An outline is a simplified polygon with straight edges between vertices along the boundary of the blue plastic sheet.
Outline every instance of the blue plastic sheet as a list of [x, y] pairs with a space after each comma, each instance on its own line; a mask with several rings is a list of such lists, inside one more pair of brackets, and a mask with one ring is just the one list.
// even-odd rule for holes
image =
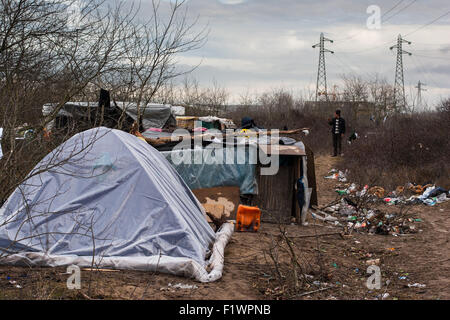
[[173, 166], [186, 183], [192, 190], [198, 189], [227, 186], [239, 186], [241, 194], [257, 194], [258, 192], [256, 177], [256, 165], [257, 147], [253, 145], [237, 145], [226, 148], [220, 148], [216, 145], [212, 144], [206, 148], [189, 149], [161, 152]]

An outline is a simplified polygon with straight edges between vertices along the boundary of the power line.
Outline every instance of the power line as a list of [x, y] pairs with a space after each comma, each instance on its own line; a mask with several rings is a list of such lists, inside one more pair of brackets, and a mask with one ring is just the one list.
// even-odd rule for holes
[[[450, 10], [429, 22], [423, 25], [404, 35], [405, 37], [410, 35], [425, 28], [426, 27], [432, 24], [449, 14], [450, 14]], [[380, 45], [365, 49], [357, 51], [351, 52], [344, 52], [347, 53], [356, 53], [354, 54], [370, 51], [379, 48], [382, 46], [392, 43], [394, 41], [390, 41]]]
[[450, 45], [449, 47], [443, 48], [443, 47], [435, 49], [417, 49], [414, 51], [423, 52], [439, 52], [450, 51]]
[[440, 57], [430, 56], [419, 54], [414, 54], [417, 56], [430, 59], [438, 59], [443, 60], [450, 61], [450, 58]]
[[348, 65], [344, 65], [342, 62], [337, 59], [336, 60], [336, 55], [331, 55], [332, 59], [339, 64], [338, 66], [343, 72], [344, 73], [348, 72], [347, 68], [348, 69], [349, 69]]
[[398, 3], [393, 6], [393, 7], [383, 14], [384, 16], [391, 12], [393, 10], [401, 4], [404, 0], [401, 0], [397, 2]]
[[409, 7], [416, 2], [418, 1], [416, 0], [414, 0], [408, 4], [404, 7], [402, 8], [398, 11], [384, 20], [382, 20], [382, 24], [383, 23], [389, 20], [395, 16], [396, 16], [400, 13], [405, 10]]
[[[450, 10], [429, 22], [423, 25], [404, 35], [405, 37], [410, 35], [421, 30], [430, 25], [434, 23], [444, 17], [450, 14]], [[388, 44], [392, 43], [394, 41], [390, 41], [373, 47], [357, 51], [349, 51], [344, 53], [352, 53], [356, 54], [373, 50], [379, 48]], [[414, 0], [413, 2], [409, 4], [411, 4], [415, 2]]]
[[385, 47], [387, 45], [391, 44], [396, 41], [388, 41], [379, 45], [372, 47], [356, 51], [346, 51], [341, 53], [343, 53], [349, 54], [347, 53], [353, 54], [357, 54], [369, 51], [383, 47]]
[[[426, 69], [423, 65], [419, 60], [417, 57], [412, 56], [411, 58], [412, 58], [411, 60], [416, 67], [417, 70], [424, 76], [426, 81], [430, 83], [430, 82], [437, 88], [441, 87], [436, 83], [431, 75], [427, 72], [424, 70]], [[430, 78], [427, 76], [430, 75]]]
[[408, 36], [426, 27], [430, 25], [447, 15], [450, 14], [450, 10], [440, 16], [434, 19], [428, 23], [425, 24], [419, 27], [411, 32], [408, 33], [404, 36]]
[[[397, 15], [401, 12], [405, 10], [410, 6], [418, 0], [414, 0], [406, 6], [401, 9], [389, 17], [384, 20], [382, 20], [382, 23], [385, 22], [389, 20], [393, 17]], [[339, 39], [335, 41], [339, 44], [338, 45], [342, 43], [352, 39], [356, 37], [359, 33], [354, 33], [356, 34], [340, 39]], [[385, 16], [401, 4], [404, 0], [400, 0], [392, 7], [386, 12], [383, 14], [381, 18], [382, 18]]]

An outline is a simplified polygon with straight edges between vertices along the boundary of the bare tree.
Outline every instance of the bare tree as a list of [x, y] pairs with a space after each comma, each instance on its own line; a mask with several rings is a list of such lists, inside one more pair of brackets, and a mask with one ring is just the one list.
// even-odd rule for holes
[[[58, 172], [66, 164], [81, 161], [89, 155], [89, 151], [99, 137], [95, 136], [85, 146], [78, 145], [76, 150], [61, 148], [45, 158], [45, 163], [38, 164], [52, 150], [81, 129], [74, 125], [61, 132], [55, 129], [50, 139], [45, 129], [46, 125], [55, 119], [67, 102], [73, 99], [91, 100], [95, 91], [107, 84], [111, 84], [112, 89], [125, 88], [126, 93], [134, 94], [135, 103], [148, 102], [164, 84], [183, 72], [177, 69], [176, 54], [192, 49], [203, 43], [205, 33], [191, 33], [195, 23], [188, 25], [186, 13], [179, 15], [182, 2], [173, 4], [168, 23], [158, 16], [159, 3], [154, 2], [152, 22], [140, 23], [135, 16], [140, 9], [129, 5], [124, 1], [118, 1], [113, 8], [100, 1], [86, 2], [80, 7], [78, 1], [54, 0], [0, 0], [0, 126], [3, 130], [2, 145], [4, 155], [0, 160], [0, 206], [16, 190], [22, 191], [23, 204], [27, 206], [31, 179], [47, 171]], [[57, 236], [57, 232], [33, 227], [34, 218], [54, 214], [53, 212], [37, 212], [34, 208], [26, 207], [26, 215], [19, 230], [32, 230], [26, 233], [17, 234], [12, 246], [22, 241], [40, 241]], [[96, 241], [105, 241], [93, 234], [94, 213], [87, 208], [81, 208], [73, 212], [64, 213], [74, 219], [79, 231], [69, 231], [78, 236], [91, 238], [93, 243], [93, 256], [96, 255]], [[52, 109], [46, 116], [42, 116], [42, 106], [46, 103], [51, 103]], [[2, 226], [23, 217], [13, 216], [0, 222]], [[77, 216], [91, 214], [91, 220], [77, 222]], [[11, 248], [2, 248], [1, 255], [9, 254]], [[102, 126], [102, 117], [92, 123], [96, 126]], [[80, 172], [64, 172], [64, 174], [80, 176]], [[62, 195], [57, 192], [53, 198]], [[72, 13], [73, 5], [77, 10]], [[125, 74], [131, 81], [126, 81]]]
[[218, 82], [214, 79], [211, 87], [208, 87], [203, 90], [201, 96], [201, 100], [200, 104], [207, 107], [209, 111], [215, 114], [219, 114], [222, 110], [227, 104], [229, 96], [228, 91], [224, 87], [220, 86]]
[[375, 104], [375, 113], [376, 119], [380, 120], [390, 112], [390, 108], [393, 104], [393, 88], [383, 76], [382, 78], [379, 74], [375, 74], [368, 80], [369, 100]]
[[[74, 99], [91, 102], [99, 88], [107, 87], [129, 101], [134, 101], [139, 107], [148, 103], [162, 87], [175, 77], [189, 71], [177, 68], [176, 55], [200, 47], [206, 39], [206, 28], [198, 32], [194, 31], [197, 20], [190, 22], [183, 1], [177, 1], [170, 5], [169, 14], [161, 9], [158, 1], [153, 1], [153, 11], [150, 19], [143, 22], [136, 18], [140, 8], [119, 0], [112, 7], [103, 1], [49, 0], [0, 0], [0, 127], [4, 129], [1, 142], [4, 155], [0, 162], [1, 173], [0, 178], [0, 199], [4, 200], [43, 156], [82, 127], [73, 126], [60, 135], [53, 131], [53, 139], [44, 139], [45, 126], [53, 121], [66, 103]], [[42, 117], [42, 106], [46, 103], [52, 103], [51, 112]], [[99, 119], [92, 122], [94, 126], [102, 125], [104, 110], [98, 110]], [[16, 139], [25, 132], [30, 133], [27, 139]]]
[[366, 102], [368, 99], [368, 86], [367, 82], [361, 76], [353, 74], [345, 74], [347, 75], [342, 75], [342, 79], [344, 83], [343, 96], [343, 101], [360, 102]]
[[[123, 56], [123, 40], [127, 29], [133, 19], [133, 11], [123, 11], [123, 2], [118, 2], [115, 8], [105, 7], [102, 2], [96, 1], [84, 2], [61, 0], [0, 0], [0, 125], [3, 129], [3, 136], [1, 142], [4, 155], [0, 162], [1, 171], [0, 176], [0, 200], [4, 201], [12, 190], [20, 184], [34, 165], [56, 146], [71, 135], [67, 132], [58, 139], [46, 140], [43, 135], [45, 126], [54, 119], [66, 102], [77, 96], [83, 95], [86, 88], [102, 74], [110, 71]], [[42, 114], [42, 106], [48, 102], [53, 103], [53, 109], [45, 118]], [[77, 9], [75, 13], [70, 10], [74, 5]], [[22, 138], [27, 133], [26, 139]]]
[[199, 82], [194, 78], [186, 76], [183, 80], [181, 85], [180, 94], [180, 98], [179, 98], [182, 105], [186, 106], [195, 107], [195, 106], [200, 104], [201, 102], [201, 98], [202, 94], [201, 90], [199, 86]]
[[119, 75], [112, 74], [122, 80], [117, 89], [121, 92], [122, 97], [127, 97], [129, 102], [134, 102], [137, 108], [138, 123], [147, 104], [151, 102], [161, 88], [176, 77], [190, 72], [194, 69], [183, 70], [179, 67], [176, 59], [177, 55], [200, 48], [205, 43], [207, 36], [206, 27], [197, 32], [195, 28], [199, 19], [189, 20], [185, 1], [176, 1], [170, 5], [170, 10], [168, 14], [162, 14], [159, 0], [152, 0], [152, 17], [147, 21], [130, 25], [129, 36], [124, 39], [125, 56]]

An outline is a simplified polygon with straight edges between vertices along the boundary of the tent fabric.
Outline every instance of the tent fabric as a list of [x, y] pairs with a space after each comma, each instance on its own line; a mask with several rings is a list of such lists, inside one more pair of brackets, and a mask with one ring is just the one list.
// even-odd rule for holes
[[[198, 189], [228, 186], [239, 186], [241, 194], [258, 194], [258, 190], [256, 178], [256, 164], [257, 150], [255, 146], [251, 145], [233, 145], [232, 148], [221, 148], [221, 143], [219, 146], [212, 144], [204, 148], [188, 149], [184, 149], [162, 152], [165, 157], [169, 161], [192, 190]], [[179, 161], [182, 159], [191, 159], [187, 161]], [[225, 161], [228, 159], [233, 159], [233, 161]], [[255, 162], [250, 161], [253, 157]]]
[[[145, 130], [152, 128], [163, 128], [169, 120], [175, 121], [172, 114], [172, 109], [170, 105], [158, 104], [150, 103], [141, 107], [142, 121], [142, 125]], [[137, 120], [137, 105], [134, 103], [117, 102], [117, 106], [126, 112], [126, 114], [132, 118], [133, 120]]]
[[43, 253], [27, 252], [23, 252], [7, 256], [2, 259], [2, 263], [12, 265], [26, 266], [39, 265], [44, 265], [52, 267], [75, 265], [82, 267], [92, 267], [92, 265], [102, 268], [121, 269], [130, 269], [142, 271], [159, 272], [182, 276], [195, 279], [200, 282], [214, 282], [222, 277], [224, 262], [224, 253], [226, 245], [229, 241], [234, 231], [234, 224], [230, 223], [224, 223], [216, 234], [216, 240], [213, 247], [213, 252], [208, 262], [211, 271], [208, 273], [202, 265], [192, 259], [181, 257], [160, 256], [140, 257], [95, 257], [94, 264], [91, 256], [59, 255], [50, 255]]
[[[204, 216], [204, 210], [183, 180], [165, 158], [157, 150], [138, 138], [125, 132], [100, 127], [77, 134], [45, 157], [31, 172], [24, 183], [17, 188], [0, 210], [0, 263], [23, 263], [53, 266], [72, 263], [84, 265], [92, 262], [93, 256], [97, 265], [130, 269], [153, 270], [178, 274], [187, 274], [200, 280], [205, 278], [205, 268], [215, 240], [221, 235], [215, 235]], [[227, 241], [222, 241], [223, 248]], [[197, 273], [191, 272], [193, 267]]]

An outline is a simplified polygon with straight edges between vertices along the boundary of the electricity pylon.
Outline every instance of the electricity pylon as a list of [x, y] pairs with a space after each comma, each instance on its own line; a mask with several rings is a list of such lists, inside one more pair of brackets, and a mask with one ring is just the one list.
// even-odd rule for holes
[[421, 92], [423, 91], [427, 91], [426, 89], [422, 89], [424, 88], [422, 87], [427, 85], [423, 83], [419, 80], [418, 84], [415, 88], [419, 89], [418, 90], [417, 97], [417, 108], [421, 107], [422, 103], [422, 97]]
[[398, 112], [402, 112], [406, 111], [406, 102], [404, 86], [403, 60], [403, 54], [413, 55], [408, 52], [403, 50], [402, 47], [403, 43], [411, 44], [411, 42], [404, 39], [403, 40], [400, 34], [398, 36], [397, 44], [391, 47], [390, 46], [390, 50], [397, 48], [397, 56], [395, 77], [394, 92], [394, 110]]
[[324, 96], [326, 101], [329, 101], [327, 89], [326, 74], [325, 56], [325, 52], [329, 52], [333, 54], [334, 52], [325, 48], [324, 44], [326, 40], [333, 43], [333, 40], [325, 38], [323, 33], [320, 33], [320, 42], [317, 44], [312, 46], [312, 48], [316, 48], [318, 45], [320, 49], [319, 60], [317, 77], [316, 92], [316, 102], [320, 97], [322, 101]]

